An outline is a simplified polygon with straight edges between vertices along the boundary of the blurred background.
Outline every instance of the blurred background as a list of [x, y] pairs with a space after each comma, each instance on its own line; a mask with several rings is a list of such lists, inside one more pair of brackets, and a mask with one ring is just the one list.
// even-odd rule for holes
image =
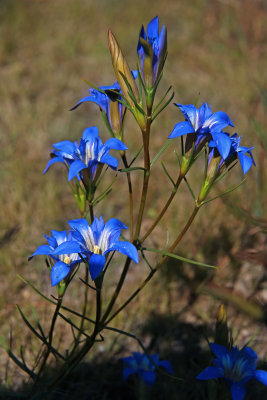
[[[30, 359], [37, 346], [19, 319], [15, 304], [19, 303], [27, 315], [31, 313], [31, 303], [38, 311], [44, 324], [51, 309], [32, 292], [16, 275], [22, 275], [49, 296], [56, 293], [50, 288], [50, 277], [41, 256], [28, 263], [27, 259], [44, 240], [42, 234], [50, 234], [51, 229], [65, 230], [68, 220], [79, 217], [61, 165], [53, 167], [46, 175], [42, 175], [54, 143], [65, 139], [79, 140], [85, 127], [97, 125], [104, 140], [109, 138], [96, 105], [87, 103], [71, 113], [69, 109], [88, 92], [84, 78], [97, 86], [110, 85], [115, 79], [108, 50], [107, 30], [111, 29], [117, 38], [132, 69], [136, 68], [136, 49], [140, 27], [157, 15], [168, 31], [168, 56], [159, 92], [163, 93], [171, 84], [175, 93], [174, 101], [182, 104], [207, 102], [212, 105], [212, 111], [225, 111], [235, 124], [235, 131], [242, 136], [242, 145], [255, 147], [253, 151], [257, 167], [251, 169], [244, 184], [235, 193], [204, 206], [176, 254], [217, 266], [216, 272], [179, 262], [169, 262], [127, 311], [117, 319], [116, 326], [139, 335], [151, 351], [165, 352], [176, 365], [177, 376], [184, 369], [176, 359], [189, 361], [203, 346], [205, 337], [213, 338], [217, 307], [224, 302], [239, 345], [244, 345], [256, 331], [253, 347], [263, 360], [267, 358], [266, 333], [267, 273], [266, 165], [267, 139], [266, 131], [267, 89], [266, 25], [267, 5], [265, 0], [184, 0], [177, 1], [82, 0], [0, 0], [0, 60], [1, 74], [0, 97], [0, 192], [1, 196], [0, 223], [1, 278], [0, 283], [0, 334], [12, 342], [13, 350], [19, 352], [20, 341], [27, 344], [26, 356]], [[187, 186], [183, 185], [167, 215], [147, 243], [163, 248], [168, 228], [171, 238], [175, 237], [194, 207]], [[149, 227], [172, 189], [158, 163], [155, 167], [144, 225]], [[161, 148], [176, 123], [183, 119], [178, 109], [171, 104], [154, 124], [151, 137], [152, 156]], [[127, 214], [125, 176], [119, 176], [119, 190], [114, 189], [106, 202], [99, 206], [97, 213], [105, 218], [117, 217], [128, 225]], [[125, 349], [138, 350], [137, 343], [107, 336], [107, 340], [96, 349], [98, 360], [111, 359], [127, 353]], [[0, 349], [1, 381], [4, 386], [21, 384], [23, 376], [7, 359], [5, 353]], [[130, 115], [126, 124], [125, 139], [132, 154], [139, 148], [141, 137]], [[244, 179], [238, 164], [211, 194], [217, 195]], [[142, 264], [132, 268], [123, 296], [127, 296], [148, 272]], [[175, 179], [177, 172], [174, 150], [178, 150], [178, 141], [174, 142], [161, 157]], [[72, 307], [78, 306], [82, 291], [78, 280], [67, 300]], [[187, 178], [197, 193], [202, 175], [201, 168], [194, 168]], [[107, 288], [107, 294], [113, 289], [118, 275], [110, 272]], [[140, 175], [138, 171], [133, 177], [137, 195]], [[59, 332], [58, 342], [68, 340], [68, 333]]]

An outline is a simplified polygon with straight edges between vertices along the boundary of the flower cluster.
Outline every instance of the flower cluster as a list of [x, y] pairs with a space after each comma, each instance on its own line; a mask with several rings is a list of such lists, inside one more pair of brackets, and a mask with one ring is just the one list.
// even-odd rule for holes
[[51, 273], [52, 286], [56, 285], [67, 276], [73, 266], [82, 261], [86, 261], [89, 265], [89, 270], [92, 280], [95, 280], [100, 274], [104, 268], [107, 253], [117, 251], [131, 258], [134, 262], [138, 263], [138, 254], [136, 248], [132, 243], [125, 241], [120, 241], [119, 239], [122, 229], [128, 229], [122, 222], [114, 218], [110, 220], [105, 224], [102, 217], [98, 218], [96, 216], [91, 226], [86, 219], [80, 219], [68, 221], [72, 229], [67, 237], [65, 232], [52, 231], [52, 238], [45, 236], [47, 238], [49, 245], [42, 245], [35, 251], [31, 257], [42, 254], [52, 257], [56, 262], [53, 267]]
[[213, 361], [214, 366], [206, 367], [197, 377], [197, 379], [202, 380], [221, 378], [225, 380], [231, 391], [232, 400], [243, 400], [246, 392], [245, 385], [250, 379], [255, 378], [266, 386], [267, 384], [267, 372], [262, 370], [256, 370], [257, 360], [257, 353], [249, 347], [244, 347], [241, 351], [236, 347], [232, 347], [229, 351], [225, 346], [213, 343], [211, 343], [210, 348], [216, 357]]
[[125, 381], [129, 375], [133, 374], [137, 374], [140, 380], [144, 382], [150, 387], [155, 381], [156, 377], [156, 367], [161, 367], [165, 369], [168, 373], [173, 374], [174, 372], [170, 362], [166, 360], [160, 361], [158, 354], [151, 355], [149, 359], [145, 353], [142, 354], [138, 352], [133, 352], [133, 356], [120, 359], [123, 361], [125, 367], [123, 371], [123, 376]]
[[254, 148], [239, 147], [240, 138], [238, 138], [236, 133], [232, 136], [222, 130], [229, 126], [234, 126], [228, 115], [224, 112], [220, 111], [213, 113], [207, 103], [203, 103], [198, 110], [193, 104], [186, 105], [176, 104], [185, 117], [185, 121], [177, 123], [168, 138], [171, 139], [185, 135], [187, 135], [185, 145], [185, 154], [190, 154], [190, 159], [199, 153], [206, 143], [209, 143], [210, 152], [209, 161], [216, 155], [220, 155], [220, 162], [219, 167], [221, 167], [223, 163], [226, 165], [230, 165], [238, 156], [244, 173], [247, 173], [253, 163], [255, 165], [251, 151]]

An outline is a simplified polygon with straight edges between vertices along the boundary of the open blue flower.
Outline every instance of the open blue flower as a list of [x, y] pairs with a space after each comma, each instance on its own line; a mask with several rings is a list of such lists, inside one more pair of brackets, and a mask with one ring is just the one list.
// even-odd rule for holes
[[79, 176], [78, 174], [85, 169], [89, 170], [91, 180], [93, 180], [98, 164], [108, 164], [112, 169], [116, 169], [118, 165], [118, 160], [109, 154], [110, 149], [122, 150], [126, 150], [127, 146], [117, 138], [109, 138], [103, 146], [97, 127], [90, 127], [85, 129], [79, 144], [68, 141], [63, 141], [53, 145], [56, 150], [54, 151], [55, 157], [49, 161], [44, 172], [46, 172], [50, 165], [56, 162], [67, 162], [69, 166], [69, 170], [68, 179], [70, 180]]
[[203, 103], [198, 110], [193, 104], [186, 105], [176, 104], [184, 115], [186, 120], [175, 125], [173, 130], [169, 137], [171, 139], [184, 135], [195, 133], [194, 145], [196, 150], [203, 141], [213, 139], [219, 152], [224, 159], [228, 158], [231, 146], [231, 141], [228, 134], [225, 134], [222, 130], [228, 126], [234, 126], [228, 115], [224, 112], [218, 111], [213, 114], [210, 107], [208, 107], [207, 103]]
[[70, 180], [74, 178], [77, 174], [83, 170], [88, 168], [91, 180], [93, 180], [98, 164], [105, 164], [109, 165], [112, 169], [116, 169], [118, 166], [118, 160], [114, 157], [109, 154], [110, 149], [122, 150], [126, 150], [127, 146], [122, 142], [119, 139], [113, 138], [108, 139], [104, 145], [103, 144], [99, 135], [97, 127], [91, 127], [84, 130], [83, 135], [80, 142], [79, 148], [77, 149], [75, 154], [76, 158], [71, 164], [69, 170], [69, 174], [68, 179]]
[[51, 237], [44, 235], [47, 240], [48, 245], [43, 245], [39, 246], [29, 259], [37, 255], [46, 255], [51, 257], [55, 261], [56, 261], [52, 268], [51, 273], [51, 280], [52, 286], [56, 285], [69, 274], [74, 266], [78, 264], [81, 260], [77, 253], [73, 253], [69, 251], [63, 254], [55, 256], [53, 253], [62, 243], [67, 242], [72, 242], [73, 238], [73, 233], [71, 230], [68, 235], [66, 231], [60, 231], [52, 230]]
[[145, 382], [149, 387], [153, 384], [156, 378], [156, 366], [161, 367], [171, 374], [174, 372], [172, 367], [169, 361], [165, 360], [159, 362], [159, 358], [158, 354], [151, 355], [150, 357], [153, 362], [153, 364], [150, 360], [145, 353], [142, 354], [138, 352], [133, 352], [133, 356], [120, 359], [124, 362], [125, 367], [123, 371], [123, 377], [125, 381], [129, 375], [133, 374], [137, 374], [140, 380]]
[[206, 380], [219, 378], [223, 378], [229, 386], [231, 391], [232, 400], [243, 400], [246, 392], [245, 385], [250, 379], [255, 378], [266, 386], [267, 384], [267, 372], [263, 370], [256, 370], [257, 358], [257, 353], [249, 347], [244, 347], [241, 351], [236, 347], [232, 347], [229, 351], [225, 346], [213, 343], [211, 343], [210, 346], [212, 351], [216, 357], [213, 361], [214, 366], [205, 368], [196, 378], [200, 380]]
[[62, 243], [53, 253], [53, 255], [65, 254], [67, 252], [72, 252], [81, 253], [89, 262], [89, 270], [92, 280], [95, 280], [103, 270], [105, 263], [105, 256], [110, 252], [117, 251], [131, 258], [134, 262], [138, 263], [138, 255], [136, 247], [132, 243], [125, 241], [120, 241], [119, 239], [122, 229], [128, 229], [122, 222], [115, 218], [111, 219], [105, 224], [102, 217], [99, 218], [95, 217], [91, 227], [86, 219], [69, 220], [69, 224], [74, 231], [73, 235], [75, 241]]
[[[141, 66], [141, 71], [144, 78], [145, 82], [150, 78], [152, 86], [156, 82], [158, 77], [162, 70], [165, 60], [167, 52], [167, 31], [165, 26], [162, 27], [160, 34], [159, 33], [159, 24], [158, 17], [153, 18], [147, 26], [147, 34], [145, 31], [144, 26], [142, 26], [140, 33], [137, 51]], [[145, 69], [144, 65], [146, 59], [150, 59], [149, 60], [151, 71], [144, 71]], [[153, 76], [149, 77], [145, 77], [146, 73], [149, 73]]]

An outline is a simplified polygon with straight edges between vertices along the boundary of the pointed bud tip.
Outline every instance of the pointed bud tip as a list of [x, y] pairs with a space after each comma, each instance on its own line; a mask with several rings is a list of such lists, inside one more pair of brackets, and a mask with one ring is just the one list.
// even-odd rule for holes
[[225, 308], [223, 304], [221, 304], [217, 312], [217, 322], [221, 323], [225, 323], [227, 321], [227, 317]]

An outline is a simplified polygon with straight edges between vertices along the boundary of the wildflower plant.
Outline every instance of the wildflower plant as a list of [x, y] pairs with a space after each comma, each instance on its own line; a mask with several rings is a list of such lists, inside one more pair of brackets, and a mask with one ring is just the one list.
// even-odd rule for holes
[[[161, 99], [157, 99], [157, 90], [163, 74], [167, 53], [167, 31], [165, 26], [160, 30], [157, 16], [148, 25], [146, 29], [142, 26], [137, 43], [137, 70], [132, 72], [114, 34], [109, 30], [108, 37], [110, 54], [116, 78], [113, 86], [90, 86], [89, 95], [79, 101], [71, 110], [74, 110], [84, 102], [94, 103], [98, 106], [107, 128], [107, 132], [112, 136], [104, 142], [103, 135], [96, 126], [86, 128], [79, 142], [72, 142], [68, 138], [55, 144], [44, 173], [56, 162], [64, 165], [67, 180], [77, 204], [77, 218], [65, 223], [64, 229], [71, 228], [68, 234], [66, 230], [61, 232], [53, 230], [51, 236], [45, 236], [48, 243], [38, 247], [31, 257], [44, 255], [51, 274], [51, 281], [57, 292], [57, 297], [50, 299], [24, 279], [42, 298], [56, 307], [47, 334], [37, 321], [42, 334], [31, 324], [19, 307], [20, 314], [32, 332], [40, 341], [44, 349], [32, 367], [17, 357], [8, 349], [12, 359], [34, 381], [35, 389], [46, 377], [48, 361], [52, 355], [58, 364], [55, 374], [45, 382], [45, 389], [53, 392], [104, 336], [105, 331], [109, 330], [137, 339], [134, 335], [109, 325], [118, 314], [124, 311], [163, 265], [167, 258], [182, 259], [174, 253], [203, 205], [210, 201], [207, 197], [215, 183], [225, 177], [239, 159], [243, 172], [247, 173], [254, 162], [251, 147], [240, 147], [237, 134], [231, 135], [224, 130], [233, 128], [233, 122], [224, 111], [211, 112], [211, 107], [204, 103], [198, 108], [192, 104], [186, 105], [176, 104], [184, 117], [184, 121], [178, 121], [173, 130], [161, 134], [163, 141], [162, 147], [158, 154], [151, 156], [150, 139], [153, 122], [172, 101], [174, 95], [169, 88]], [[163, 171], [173, 184], [169, 197], [149, 227], [143, 228], [151, 177], [154, 173], [154, 165], [170, 143], [176, 144], [181, 139], [181, 145], [177, 158], [179, 165], [177, 180], [173, 181], [163, 164]], [[176, 196], [179, 186], [185, 180], [193, 197], [193, 209], [188, 221], [163, 249], [147, 247], [147, 238], [151, 236]], [[217, 357], [214, 365], [199, 375], [199, 379], [215, 377], [227, 378], [234, 386], [236, 382], [231, 374], [231, 367], [226, 375], [227, 362], [231, 364], [239, 363], [241, 384], [249, 377], [253, 376], [260, 380], [265, 374], [254, 370], [255, 357], [250, 350], [233, 350], [228, 354], [226, 349], [213, 345], [212, 349]], [[125, 365], [124, 378], [134, 373], [150, 386], [155, 380], [155, 372], [162, 367], [170, 374], [174, 373], [169, 361], [159, 361], [158, 354], [151, 356], [135, 352], [133, 356], [122, 359]], [[108, 203], [118, 175], [124, 176], [128, 191], [128, 219], [122, 223], [118, 214], [107, 220], [105, 205], [99, 210], [100, 205]], [[120, 302], [120, 294], [132, 263], [142, 263], [145, 278], [124, 302]], [[54, 337], [59, 317], [76, 332], [71, 347], [59, 351], [54, 345]], [[64, 301], [73, 280], [84, 273], [84, 278], [79, 281], [84, 287], [84, 300], [79, 311], [65, 306]], [[112, 268], [112, 263], [117, 256], [119, 252], [123, 270], [117, 275], [116, 286], [104, 308], [101, 300], [106, 287], [106, 270]], [[124, 120], [130, 112], [133, 116], [138, 128], [140, 149], [135, 155], [126, 140]], [[199, 158], [204, 158], [203, 180], [199, 187], [199, 194], [195, 196], [186, 179], [188, 171], [201, 165]], [[137, 170], [142, 171], [140, 199], [135, 196], [132, 180]], [[88, 291], [93, 291], [95, 295], [95, 317], [91, 317], [88, 310]], [[158, 253], [159, 257], [154, 266], [146, 258], [147, 253]], [[110, 178], [110, 183], [103, 189], [102, 181], [104, 176]], [[65, 313], [73, 315], [80, 321], [77, 325]], [[126, 237], [122, 236], [122, 230], [126, 230]], [[246, 366], [251, 366], [248, 376]], [[211, 266], [197, 262], [206, 268]], [[43, 229], [48, 232], [50, 226]], [[140, 167], [141, 155], [143, 159]]]

